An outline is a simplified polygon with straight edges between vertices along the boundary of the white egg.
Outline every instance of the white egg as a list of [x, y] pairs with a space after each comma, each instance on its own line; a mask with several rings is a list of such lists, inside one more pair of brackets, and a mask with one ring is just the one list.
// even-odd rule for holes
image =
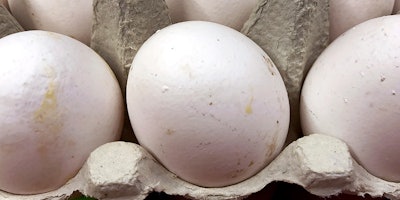
[[280, 152], [287, 134], [289, 122], [289, 106], [287, 93], [282, 79], [277, 69], [264, 51], [248, 38], [231, 28], [210, 22], [192, 21], [179, 23], [160, 30], [147, 40], [139, 50], [133, 61], [127, 84], [127, 103], [130, 119], [139, 143], [151, 152], [167, 168], [183, 179], [198, 185], [209, 187], [216, 187], [234, 184], [252, 176], [265, 166]]
[[166, 0], [167, 5], [169, 9], [171, 18], [174, 23], [179, 22], [185, 21], [198, 20], [209, 21], [222, 24], [228, 26], [237, 30], [240, 30], [249, 17], [252, 11], [256, 6], [259, 0], [217, 0], [219, 1], [211, 0]]
[[114, 75], [104, 60], [88, 47], [80, 42], [60, 34], [43, 31], [27, 31], [10, 35], [0, 39], [0, 168], [0, 190], [18, 194], [29, 194], [45, 192], [58, 188], [64, 184], [77, 173], [89, 155], [96, 147], [119, 138], [123, 117], [123, 99], [118, 83]]
[[69, 0], [8, 0], [9, 5], [11, 12], [21, 25], [27, 30], [32, 30], [34, 29], [50, 31], [60, 33], [75, 38], [88, 45], [90, 44], [93, 12], [92, 4], [92, 0], [76, 0], [72, 2]]
[[301, 101], [301, 117], [303, 132], [307, 134], [318, 133], [331, 135], [341, 139], [347, 143], [357, 161], [374, 175], [390, 181], [400, 182], [400, 96], [400, 14], [372, 19], [356, 26], [330, 44], [313, 65], [306, 79], [302, 90]]
[[394, 3], [394, 0], [330, 0], [329, 3], [330, 4], [329, 9], [330, 36], [330, 41], [332, 41], [344, 32], [354, 26], [362, 22], [366, 21], [370, 19], [387, 15], [391, 15]]

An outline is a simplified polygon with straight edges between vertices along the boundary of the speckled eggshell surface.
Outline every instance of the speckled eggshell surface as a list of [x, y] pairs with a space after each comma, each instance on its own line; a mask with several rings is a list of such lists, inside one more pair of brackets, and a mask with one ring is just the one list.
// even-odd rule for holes
[[178, 22], [196, 20], [210, 21], [228, 26], [237, 30], [241, 29], [243, 25], [248, 19], [252, 11], [256, 6], [259, 0], [192, 0], [166, 0], [167, 5], [169, 9], [171, 18], [174, 23]]
[[277, 69], [263, 50], [242, 34], [228, 27], [209, 22], [192, 21], [179, 23], [160, 30], [147, 40], [138, 52], [133, 61], [127, 84], [127, 103], [130, 119], [139, 143], [150, 151], [164, 166], [185, 180], [198, 185], [209, 187], [217, 187], [237, 183], [253, 175], [265, 166], [280, 152], [287, 134], [289, 119], [289, 107], [287, 93], [282, 79]]
[[345, 33], [328, 46], [313, 65], [304, 83], [301, 98], [301, 119], [304, 134], [318, 133], [331, 135], [343, 140], [348, 144], [356, 160], [372, 174], [386, 180], [400, 182], [400, 85], [400, 15], [393, 15], [372, 19], [356, 26]]
[[93, 11], [92, 4], [92, 0], [73, 0], [75, 1], [67, 0], [8, 0], [9, 6], [12, 14], [26, 30], [43, 30], [57, 32], [74, 38], [88, 45], [90, 42], [92, 23]]
[[6, 36], [0, 40], [0, 169], [0, 190], [18, 194], [32, 194], [46, 192], [57, 188], [63, 185], [78, 172], [91, 152], [100, 145], [118, 139], [120, 135], [124, 108], [121, 91], [114, 75], [104, 60], [88, 47], [80, 42], [60, 34], [43, 31], [26, 31]]

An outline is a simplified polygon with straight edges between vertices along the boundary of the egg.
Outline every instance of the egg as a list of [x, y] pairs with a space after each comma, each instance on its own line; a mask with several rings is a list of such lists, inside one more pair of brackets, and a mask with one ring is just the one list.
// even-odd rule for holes
[[185, 21], [200, 20], [213, 22], [225, 25], [235, 29], [240, 30], [249, 17], [252, 11], [256, 6], [259, 0], [221, 0], [217, 1], [211, 0], [165, 0], [170, 12], [170, 16], [173, 23]]
[[9, 5], [11, 12], [23, 27], [27, 30], [32, 30], [34, 29], [50, 31], [60, 33], [75, 38], [88, 45], [90, 44], [93, 11], [92, 6], [92, 0], [75, 0], [72, 4], [70, 0], [43, 1], [39, 0], [8, 0]]
[[304, 83], [301, 96], [301, 117], [302, 127], [305, 134], [317, 133], [330, 135], [341, 139], [348, 144], [354, 157], [367, 171], [376, 176], [389, 181], [400, 182], [400, 133], [400, 25], [400, 15], [392, 15], [369, 20], [358, 25], [346, 32], [329, 45], [316, 61], [309, 72]]
[[394, 0], [385, 0], [381, 1], [373, 0], [330, 0], [329, 3], [330, 4], [329, 9], [330, 37], [330, 41], [332, 41], [344, 32], [354, 26], [362, 22], [366, 21], [370, 19], [387, 15], [391, 15], [394, 3]]
[[247, 37], [235, 30], [216, 23], [200, 21], [191, 21], [174, 24], [159, 31], [149, 38], [141, 47], [133, 60], [128, 78], [126, 95], [128, 111], [134, 131], [140, 144], [156, 157], [165, 167], [181, 178], [194, 184], [206, 187], [219, 187], [234, 184], [252, 176], [267, 165], [281, 150], [287, 134], [289, 122], [289, 106], [287, 93], [282, 78], [274, 64], [265, 52]]
[[84, 163], [91, 151], [103, 144], [118, 139], [121, 131], [124, 109], [124, 103], [118, 83], [114, 75], [105, 61], [92, 50], [81, 42], [60, 34], [38, 30], [16, 33], [0, 39], [0, 169], [0, 190], [16, 194], [33, 194], [45, 192], [56, 189], [64, 184], [77, 173]]

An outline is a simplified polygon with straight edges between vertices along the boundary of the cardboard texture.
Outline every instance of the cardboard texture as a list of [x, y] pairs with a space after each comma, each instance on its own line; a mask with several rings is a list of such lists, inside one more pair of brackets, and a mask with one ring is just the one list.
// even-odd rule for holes
[[286, 145], [302, 136], [300, 121], [299, 107], [301, 87], [307, 73], [313, 63], [322, 51], [328, 45], [329, 39], [328, 0], [295, 0], [291, 1], [271, 0], [260, 0], [257, 6], [243, 27], [241, 32], [246, 35], [259, 45], [270, 57], [280, 72], [288, 92], [291, 113], [291, 118], [288, 137], [286, 143]]
[[[289, 137], [285, 149], [267, 166], [256, 175], [240, 183], [220, 188], [208, 188], [200, 187], [184, 181], [164, 168], [157, 160], [138, 144], [120, 141], [106, 144], [93, 151], [85, 164], [76, 176], [58, 190], [42, 194], [32, 195], [15, 195], [0, 191], [0, 200], [64, 200], [76, 190], [88, 196], [107, 200], [144, 199], [152, 192], [165, 192], [166, 194], [183, 196], [194, 199], [222, 200], [227, 199], [242, 199], [253, 193], [257, 192], [273, 181], [280, 181], [297, 184], [314, 194], [325, 197], [345, 192], [360, 195], [368, 194], [374, 197], [386, 197], [390, 199], [400, 199], [400, 183], [387, 182], [370, 174], [353, 159], [347, 146], [344, 142], [329, 136], [315, 134], [298, 139], [301, 135], [299, 119], [299, 97], [302, 83], [307, 72], [316, 58], [328, 44], [328, 0], [296, 0], [290, 1], [268, 0], [260, 0], [259, 4], [241, 31], [252, 39], [266, 51], [278, 68], [285, 81], [291, 104], [292, 114]], [[171, 24], [167, 8], [163, 0], [94, 0], [94, 21], [91, 47], [101, 55], [111, 66], [121, 85], [125, 85], [133, 57], [144, 41], [156, 31]], [[22, 30], [4, 7], [0, 5], [0, 36]]]
[[14, 17], [13, 17], [5, 6], [1, 2], [0, 4], [0, 38], [4, 37], [13, 33], [19, 32], [24, 30]]
[[139, 145], [132, 143], [119, 141], [106, 144], [100, 147], [93, 152], [80, 172], [64, 186], [57, 190], [44, 194], [23, 196], [0, 192], [0, 198], [6, 200], [64, 200], [74, 191], [79, 191], [88, 196], [108, 200], [143, 200], [152, 192], [164, 192], [170, 195], [179, 195], [194, 199], [222, 200], [227, 199], [242, 199], [253, 193], [257, 192], [273, 181], [281, 181], [300, 185], [313, 194], [326, 197], [344, 192], [350, 192], [361, 196], [367, 194], [376, 197], [384, 196], [392, 200], [400, 199], [400, 183], [389, 182], [372, 176], [353, 159], [346, 144], [340, 140], [326, 135], [314, 134], [299, 139], [287, 146], [275, 160], [253, 177], [234, 185], [218, 188], [208, 188], [200, 187], [184, 181], [166, 169], [160, 164], [144, 149]]

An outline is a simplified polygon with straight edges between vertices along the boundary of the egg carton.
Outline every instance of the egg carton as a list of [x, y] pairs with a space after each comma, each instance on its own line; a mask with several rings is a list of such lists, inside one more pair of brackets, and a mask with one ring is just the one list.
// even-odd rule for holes
[[99, 199], [110, 200], [143, 200], [152, 192], [164, 192], [169, 195], [178, 195], [193, 199], [225, 200], [232, 199], [243, 199], [253, 193], [260, 191], [270, 183], [276, 181], [298, 184], [311, 193], [322, 197], [326, 197], [345, 192], [362, 196], [368, 194], [373, 197], [385, 197], [392, 200], [400, 199], [400, 183], [389, 182], [378, 178], [370, 174], [353, 159], [346, 144], [340, 140], [327, 135], [314, 134], [303, 137], [293, 142], [288, 146], [267, 166], [254, 176], [240, 183], [220, 188], [205, 188], [186, 182], [167, 170], [152, 156], [138, 144], [119, 141], [106, 144], [93, 151], [85, 164], [74, 178], [57, 190], [43, 194], [31, 195], [14, 195], [0, 191], [0, 199], [7, 200], [65, 200], [75, 191], [79, 191], [85, 195]]
[[[299, 135], [299, 118], [292, 117], [287, 146], [271, 163], [254, 176], [240, 183], [220, 188], [205, 188], [186, 182], [164, 168], [157, 160], [137, 143], [119, 141], [106, 144], [93, 151], [77, 175], [59, 189], [47, 193], [32, 195], [16, 195], [0, 191], [0, 200], [56, 200], [67, 199], [74, 191], [78, 191], [85, 195], [101, 199], [117, 200], [132, 199], [145, 199], [151, 192], [164, 192], [170, 195], [176, 195], [194, 199], [243, 199], [253, 193], [260, 191], [271, 182], [280, 181], [297, 184], [301, 186], [311, 193], [323, 197], [345, 193], [349, 193], [362, 196], [367, 194], [373, 197], [386, 197], [390, 199], [400, 199], [400, 183], [389, 182], [376, 177], [370, 174], [353, 159], [346, 144], [338, 139], [328, 136], [316, 134], [297, 139]], [[259, 44], [271, 57], [281, 72], [286, 84], [290, 85], [288, 91], [291, 104], [292, 116], [298, 116], [298, 99], [302, 81], [312, 62], [326, 46], [328, 41], [327, 32], [327, 10], [328, 0], [295, 0], [291, 1], [269, 0], [260, 0], [259, 4], [244, 27], [242, 32]], [[126, 80], [128, 69], [126, 65], [131, 62], [132, 57], [147, 36], [135, 40], [118, 38], [126, 42], [110, 47], [122, 54], [106, 56], [102, 52], [102, 48], [106, 46], [103, 42], [112, 41], [103, 38], [118, 37], [128, 34], [121, 34], [120, 28], [102, 35], [102, 24], [95, 24], [96, 28], [93, 33], [92, 41], [97, 38], [98, 43], [92, 43], [92, 47], [110, 63], [122, 86]], [[270, 48], [273, 41], [278, 41], [276, 37], [297, 38], [303, 43], [298, 43], [291, 41], [279, 41], [281, 46], [298, 50], [295, 57], [280, 49]], [[170, 20], [165, 17], [150, 24], [146, 18], [142, 17], [142, 24], [148, 27], [139, 27], [137, 31], [151, 28], [155, 30], [170, 24]], [[14, 29], [4, 28], [0, 29], [15, 32], [23, 30], [14, 22]], [[122, 23], [114, 16], [110, 16], [108, 23]], [[270, 26], [282, 27], [271, 32]], [[107, 4], [118, 0], [98, 1]], [[162, 8], [159, 13], [167, 15]], [[116, 12], [101, 12], [112, 15]], [[107, 6], [97, 8], [108, 10]], [[154, 9], [155, 3], [149, 3]], [[134, 43], [133, 47], [123, 45], [128, 45]], [[287, 69], [279, 66], [289, 66]], [[135, 1], [123, 1], [126, 3]], [[137, 27], [135, 23], [131, 27]]]

